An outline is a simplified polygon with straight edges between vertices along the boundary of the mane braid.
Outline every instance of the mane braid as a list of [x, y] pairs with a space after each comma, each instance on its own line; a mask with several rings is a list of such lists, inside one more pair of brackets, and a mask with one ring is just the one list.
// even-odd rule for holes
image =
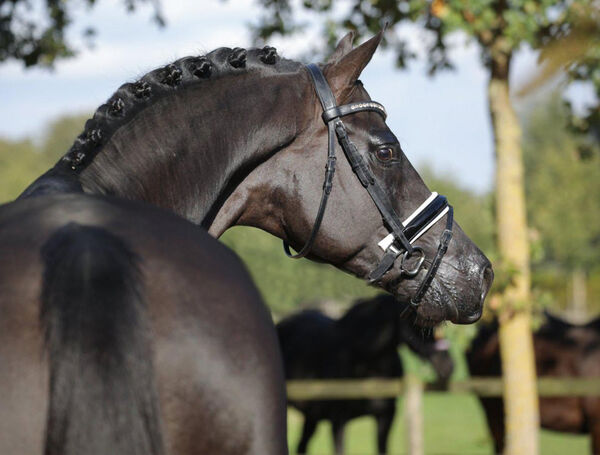
[[71, 172], [79, 173], [86, 168], [118, 129], [130, 121], [140, 112], [164, 96], [206, 79], [213, 77], [246, 72], [250, 69], [266, 65], [273, 67], [276, 71], [288, 68], [290, 64], [299, 64], [279, 57], [275, 48], [266, 46], [261, 49], [219, 48], [203, 56], [188, 56], [147, 73], [136, 82], [123, 84], [106, 102], [97, 109], [92, 118], [87, 121], [82, 132], [75, 140], [68, 152], [62, 157], [57, 165], [66, 168]]

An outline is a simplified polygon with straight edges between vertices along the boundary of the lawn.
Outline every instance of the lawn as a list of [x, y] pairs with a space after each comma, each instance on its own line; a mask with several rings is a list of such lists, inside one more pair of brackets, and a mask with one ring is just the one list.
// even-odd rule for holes
[[[427, 393], [424, 398], [425, 430], [425, 450], [427, 455], [488, 455], [493, 454], [492, 442], [487, 429], [483, 412], [474, 396], [461, 394]], [[544, 430], [541, 434], [541, 455], [582, 455], [590, 453], [590, 441], [588, 436], [563, 434]], [[352, 421], [346, 428], [346, 445], [347, 455], [375, 455], [375, 421], [368, 416]], [[326, 455], [333, 454], [333, 446], [328, 423], [321, 422], [309, 446], [309, 455]], [[398, 410], [390, 438], [389, 452], [394, 455], [406, 453], [402, 413], [402, 399], [398, 400]], [[291, 408], [288, 414], [288, 439], [292, 454], [300, 435], [302, 423], [302, 415]]]

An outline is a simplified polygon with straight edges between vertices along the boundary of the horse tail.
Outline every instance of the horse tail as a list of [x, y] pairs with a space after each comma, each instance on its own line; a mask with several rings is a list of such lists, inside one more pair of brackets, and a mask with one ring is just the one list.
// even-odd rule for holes
[[101, 228], [70, 223], [56, 231], [42, 247], [44, 269], [40, 320], [44, 332], [50, 372], [49, 383], [49, 402], [47, 414], [44, 455], [71, 455], [84, 453], [88, 455], [160, 455], [164, 453], [157, 397], [149, 341], [149, 321], [141, 292], [142, 282], [138, 258], [121, 239]]

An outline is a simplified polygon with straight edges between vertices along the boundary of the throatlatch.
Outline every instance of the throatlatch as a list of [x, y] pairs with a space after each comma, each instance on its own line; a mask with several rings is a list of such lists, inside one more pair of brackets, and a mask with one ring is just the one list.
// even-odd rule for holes
[[[381, 279], [393, 265], [402, 253], [401, 274], [411, 278], [418, 274], [425, 260], [424, 250], [412, 244], [417, 240], [447, 214], [446, 228], [441, 237], [437, 252], [425, 277], [411, 301], [412, 306], [418, 306], [431, 283], [452, 238], [453, 210], [445, 197], [434, 193], [402, 223], [389, 198], [378, 182], [363, 158], [349, 138], [341, 117], [358, 112], [371, 111], [378, 113], [385, 120], [387, 116], [385, 109], [381, 104], [373, 101], [360, 102], [337, 106], [335, 98], [320, 68], [315, 64], [311, 64], [306, 66], [313, 81], [315, 90], [323, 109], [322, 117], [328, 129], [328, 153], [324, 185], [319, 207], [311, 233], [306, 243], [298, 253], [292, 255], [288, 243], [284, 240], [284, 250], [287, 256], [295, 259], [303, 257], [309, 253], [320, 227], [332, 187], [336, 164], [335, 147], [336, 137], [352, 169], [371, 197], [381, 214], [385, 225], [392, 232], [378, 243], [385, 253], [378, 265], [368, 276], [368, 282], [373, 283]], [[418, 255], [418, 260], [412, 268], [408, 268], [408, 259], [414, 255]]]

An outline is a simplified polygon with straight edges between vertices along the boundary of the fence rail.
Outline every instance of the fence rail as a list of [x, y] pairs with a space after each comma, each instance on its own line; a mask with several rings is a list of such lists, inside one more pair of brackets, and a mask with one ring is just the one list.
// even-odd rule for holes
[[[334, 380], [292, 380], [287, 382], [288, 398], [295, 400], [347, 399], [376, 398], [387, 398], [399, 396], [405, 392], [406, 384], [403, 379], [362, 379], [358, 380], [344, 379]], [[600, 396], [600, 378], [591, 378], [543, 377], [537, 380], [539, 397], [590, 396]], [[473, 377], [466, 380], [450, 382], [444, 392], [453, 393], [473, 393], [479, 396], [494, 397], [502, 396], [503, 390], [502, 379], [497, 377]], [[433, 384], [425, 384], [425, 391], [439, 391], [440, 387]]]
[[[289, 400], [302, 400], [388, 398], [404, 395], [406, 411], [404, 416], [407, 439], [407, 452], [411, 455], [424, 455], [424, 444], [422, 395], [424, 391], [442, 391], [448, 393], [473, 393], [480, 396], [493, 397], [502, 396], [503, 390], [502, 378], [496, 377], [473, 377], [467, 380], [450, 382], [447, 388], [441, 390], [438, 385], [423, 383], [419, 378], [409, 374], [405, 379], [365, 379], [355, 380], [347, 379], [325, 380], [295, 380], [287, 382], [287, 389]], [[539, 397], [590, 396], [600, 396], [600, 377], [593, 378], [543, 377], [537, 380]]]

